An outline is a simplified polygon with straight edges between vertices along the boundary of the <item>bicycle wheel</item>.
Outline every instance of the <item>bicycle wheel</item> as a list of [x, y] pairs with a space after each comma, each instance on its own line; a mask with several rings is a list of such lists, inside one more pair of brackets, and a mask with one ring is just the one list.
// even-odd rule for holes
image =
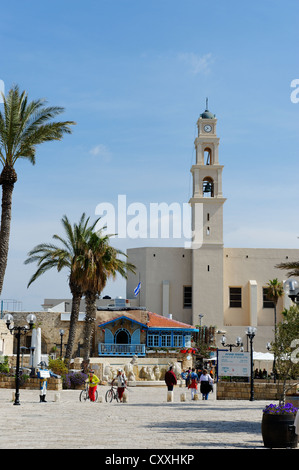
[[105, 397], [105, 401], [108, 402], [112, 402], [114, 396], [113, 391], [114, 390], [110, 389], [106, 392]]
[[95, 394], [95, 402], [99, 401], [98, 400], [98, 392], [96, 389]]
[[89, 399], [88, 391], [85, 389], [86, 390], [82, 390], [79, 397], [80, 401], [85, 401]]
[[117, 390], [115, 393], [114, 391], [114, 399], [118, 402], [119, 402], [119, 398]]

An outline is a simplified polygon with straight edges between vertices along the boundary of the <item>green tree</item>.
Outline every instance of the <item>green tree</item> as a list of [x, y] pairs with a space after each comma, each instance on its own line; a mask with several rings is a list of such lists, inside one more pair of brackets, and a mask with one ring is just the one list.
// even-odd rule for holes
[[72, 121], [54, 122], [53, 119], [65, 110], [60, 107], [44, 107], [45, 100], [40, 99], [29, 102], [25, 90], [21, 94], [17, 85], [9, 90], [7, 97], [2, 94], [4, 111], [0, 111], [0, 161], [2, 165], [2, 170], [0, 176], [0, 184], [2, 187], [2, 206], [0, 232], [0, 296], [2, 291], [8, 256], [11, 220], [12, 214], [12, 197], [14, 186], [17, 181], [17, 174], [15, 168], [15, 164], [20, 158], [24, 158], [34, 165], [37, 145], [50, 141], [62, 139], [63, 135], [71, 133], [70, 125], [76, 124]]
[[72, 304], [69, 333], [65, 357], [68, 361], [72, 357], [81, 299], [83, 295], [83, 291], [81, 286], [83, 277], [85, 273], [82, 269], [80, 261], [85, 249], [90, 233], [92, 233], [99, 219], [89, 226], [89, 219], [83, 214], [80, 219], [79, 223], [72, 226], [66, 215], [62, 219], [62, 224], [65, 234], [65, 238], [55, 234], [52, 238], [60, 243], [60, 245], [49, 243], [40, 244], [35, 247], [28, 253], [28, 257], [25, 261], [25, 264], [37, 262], [38, 268], [29, 281], [28, 287], [45, 272], [55, 267], [59, 273], [65, 267], [69, 272], [69, 285], [72, 296]]
[[283, 311], [283, 321], [279, 322], [277, 329], [277, 332], [275, 340], [272, 344], [272, 349], [277, 359], [276, 365], [278, 374], [278, 384], [280, 392], [280, 402], [284, 404], [287, 390], [287, 380], [291, 378], [298, 380], [299, 378], [299, 319], [299, 306], [293, 306], [289, 309]]
[[[82, 282], [81, 287], [84, 292], [86, 305], [86, 309], [84, 333], [84, 353], [83, 360], [88, 364], [91, 347], [93, 326], [96, 318], [96, 300], [103, 290], [109, 278], [115, 278], [117, 273], [126, 279], [128, 271], [134, 272], [135, 266], [126, 260], [127, 256], [122, 251], [115, 248], [110, 245], [110, 235], [105, 235], [104, 236], [102, 230], [89, 234], [83, 255], [78, 257], [79, 265], [81, 262], [80, 270], [85, 273], [80, 279]], [[125, 258], [121, 260], [120, 256]]]
[[[281, 298], [284, 294], [283, 283], [279, 281], [276, 277], [275, 279], [271, 280], [267, 283], [267, 289], [266, 294], [267, 298], [273, 302], [274, 310], [274, 340], [276, 339], [277, 327], [277, 306], [279, 298]], [[276, 356], [274, 352], [273, 370], [274, 376], [274, 381], [276, 381]]]

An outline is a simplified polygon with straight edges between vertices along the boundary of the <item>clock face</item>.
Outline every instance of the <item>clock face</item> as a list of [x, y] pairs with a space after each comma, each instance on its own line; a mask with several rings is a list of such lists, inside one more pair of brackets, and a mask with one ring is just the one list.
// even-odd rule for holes
[[211, 132], [212, 130], [212, 126], [210, 125], [205, 125], [204, 127], [204, 131], [207, 132]]

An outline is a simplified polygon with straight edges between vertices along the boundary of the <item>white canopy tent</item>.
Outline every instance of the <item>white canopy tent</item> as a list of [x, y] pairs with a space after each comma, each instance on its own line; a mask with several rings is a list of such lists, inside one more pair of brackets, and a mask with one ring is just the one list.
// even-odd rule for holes
[[253, 360], [262, 361], [273, 361], [274, 359], [274, 355], [272, 353], [266, 352], [268, 353], [256, 352], [254, 350], [253, 355]]
[[271, 353], [267, 352], [268, 353], [256, 352], [254, 350], [253, 354], [254, 368], [261, 369], [261, 370], [266, 369], [267, 373], [270, 374], [272, 370], [273, 361], [275, 356]]

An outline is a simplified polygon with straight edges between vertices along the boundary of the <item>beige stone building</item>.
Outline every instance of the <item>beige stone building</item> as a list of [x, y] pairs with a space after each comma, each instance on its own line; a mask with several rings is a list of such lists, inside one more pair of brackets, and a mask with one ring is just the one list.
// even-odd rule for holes
[[[129, 260], [137, 267], [136, 275], [130, 273], [127, 284], [127, 298], [131, 298], [135, 286], [140, 281], [142, 285], [140, 293], [140, 304], [145, 305], [150, 310], [166, 316], [170, 314], [177, 320], [195, 325], [215, 326], [219, 333], [216, 346], [220, 346], [222, 332], [226, 332], [227, 341], [233, 343], [238, 335], [243, 339], [244, 347], [247, 343], [246, 326], [253, 326], [257, 328], [254, 344], [254, 350], [265, 352], [267, 343], [273, 341], [274, 319], [274, 307], [265, 297], [265, 288], [268, 281], [277, 278], [282, 281], [286, 279], [286, 273], [275, 268], [277, 263], [299, 259], [299, 250], [294, 249], [240, 248], [225, 248], [223, 242], [223, 207], [226, 200], [222, 192], [222, 174], [224, 166], [220, 164], [219, 147], [220, 140], [217, 134], [217, 118], [207, 110], [199, 116], [197, 124], [198, 134], [195, 140], [196, 160], [191, 169], [193, 180], [193, 193], [190, 202], [192, 210], [192, 226], [193, 240], [191, 248], [168, 248], [152, 247], [128, 249]], [[277, 321], [281, 320], [281, 310], [290, 306], [291, 300], [285, 295], [278, 303]]]

